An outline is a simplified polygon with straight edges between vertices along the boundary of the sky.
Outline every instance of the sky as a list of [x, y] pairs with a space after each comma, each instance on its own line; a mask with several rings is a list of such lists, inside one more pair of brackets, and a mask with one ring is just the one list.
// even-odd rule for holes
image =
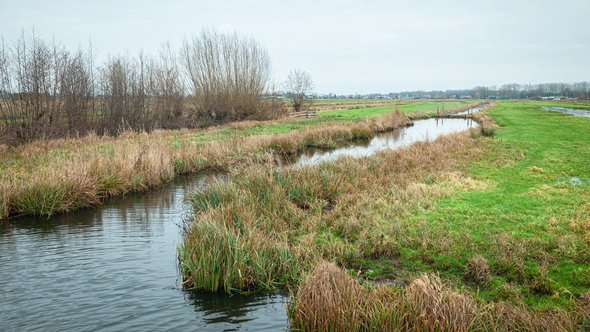
[[0, 0], [0, 32], [5, 42], [14, 41], [24, 31], [35, 30], [35, 34], [47, 40], [55, 39], [69, 48], [85, 47], [90, 39], [99, 59], [118, 54], [157, 53], [165, 42], [177, 47], [187, 38], [206, 28], [229, 33], [235, 32], [253, 37], [266, 48], [272, 60], [274, 81], [283, 82], [291, 70], [300, 69], [311, 73], [317, 93], [358, 94], [415, 90], [444, 90], [499, 85], [506, 83], [530, 83], [590, 81], [590, 0], [496, 0], [492, 1], [480, 0], [465, 1], [453, 0], [362, 1], [342, 0], [265, 1], [111, 0], [92, 1], [86, 0], [18, 1]]

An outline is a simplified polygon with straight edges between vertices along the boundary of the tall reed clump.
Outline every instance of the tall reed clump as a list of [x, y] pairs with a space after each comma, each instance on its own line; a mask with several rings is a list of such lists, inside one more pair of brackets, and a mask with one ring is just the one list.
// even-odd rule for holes
[[197, 223], [185, 238], [185, 243], [179, 248], [179, 256], [182, 263], [182, 274], [188, 276], [184, 281], [185, 285], [190, 288], [213, 292], [222, 290], [228, 293], [252, 289], [260, 289], [271, 290], [293, 279], [296, 267], [296, 263], [286, 242], [275, 239], [269, 234], [260, 232], [254, 228], [245, 228], [230, 222], [221, 224], [204, 218]]
[[10, 181], [4, 180], [6, 181], [0, 181], [0, 219], [3, 219], [8, 217], [9, 212], [8, 208], [10, 205], [10, 200], [9, 202], [10, 197], [9, 193], [13, 190], [12, 188], [12, 184]]
[[330, 263], [320, 263], [310, 274], [305, 277], [293, 296], [288, 312], [292, 328], [303, 331], [361, 331], [374, 330], [397, 331], [572, 331], [580, 329], [580, 325], [588, 318], [587, 304], [581, 303], [577, 314], [568, 314], [562, 311], [530, 311], [526, 306], [516, 306], [504, 303], [481, 304], [470, 296], [442, 283], [437, 275], [424, 275], [415, 279], [405, 288], [385, 286], [378, 287], [362, 286], [344, 270], [338, 268]]
[[291, 326], [294, 330], [309, 331], [354, 331], [367, 329], [370, 312], [371, 299], [367, 295], [366, 290], [352, 277], [344, 271], [329, 263], [320, 263], [306, 278], [299, 287], [288, 310]]
[[68, 139], [33, 142], [13, 149], [0, 159], [4, 174], [0, 179], [0, 218], [21, 215], [36, 215], [48, 217], [60, 213], [98, 204], [106, 197], [122, 195], [126, 193], [143, 191], [171, 180], [177, 175], [213, 169], [227, 170], [235, 165], [251, 162], [261, 162], [278, 155], [290, 155], [302, 151], [307, 147], [330, 147], [352, 140], [366, 138], [376, 132], [408, 125], [410, 120], [398, 111], [386, 116], [348, 125], [324, 126], [278, 135], [265, 135], [238, 137], [222, 141], [193, 142], [190, 131], [156, 131], [150, 134], [127, 132], [116, 138], [92, 136], [77, 139]]
[[84, 173], [74, 170], [68, 174], [56, 174], [56, 172], [47, 171], [43, 177], [36, 177], [33, 182], [30, 182], [19, 188], [19, 193], [12, 198], [9, 206], [18, 214], [29, 215], [41, 215], [49, 217], [58, 212], [66, 212], [96, 204], [100, 201], [96, 184]]
[[336, 179], [334, 174], [313, 170], [291, 171], [287, 170], [279, 172], [271, 162], [264, 165], [245, 166], [226, 182], [218, 182], [211, 185], [207, 191], [198, 192], [189, 197], [194, 207], [195, 215], [184, 236], [184, 242], [179, 251], [183, 277], [188, 287], [201, 290], [233, 292], [239, 290], [270, 289], [293, 282], [298, 279], [300, 270], [312, 256], [302, 257], [300, 250], [292, 245], [297, 237], [306, 227], [303, 223], [308, 212], [316, 213], [327, 208], [336, 200], [340, 186], [343, 182]]
[[179, 251], [182, 273], [185, 278], [185, 283], [188, 287], [201, 290], [230, 292], [257, 289], [272, 289], [296, 279], [298, 273], [297, 262], [288, 244], [288, 231], [299, 218], [296, 208], [280, 205], [285, 194], [280, 188], [272, 183], [273, 175], [262, 172], [243, 180], [245, 182], [214, 183], [207, 191], [195, 193], [190, 199], [194, 206], [196, 215], [184, 236], [184, 242]]

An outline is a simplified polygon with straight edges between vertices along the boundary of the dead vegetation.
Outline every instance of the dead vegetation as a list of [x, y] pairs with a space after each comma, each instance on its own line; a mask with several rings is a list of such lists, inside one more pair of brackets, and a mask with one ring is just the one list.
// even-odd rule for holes
[[[181, 253], [184, 279], [195, 289], [219, 290], [256, 289], [258, 285], [295, 283], [301, 270], [305, 271], [319, 258], [334, 260], [346, 265], [360, 259], [378, 259], [395, 257], [398, 246], [428, 239], [428, 245], [441, 248], [437, 241], [443, 241], [445, 237], [412, 235], [417, 226], [407, 223], [407, 216], [416, 209], [428, 208], [432, 201], [445, 196], [460, 188], [475, 187], [472, 180], [452, 175], [452, 170], [461, 162], [451, 156], [450, 152], [461, 151], [464, 158], [472, 157], [481, 151], [479, 146], [468, 141], [466, 133], [427, 143], [417, 144], [407, 149], [382, 153], [372, 158], [355, 159], [345, 158], [335, 163], [297, 169], [279, 169], [273, 162], [243, 165], [232, 170], [229, 179], [191, 197], [195, 210], [195, 219], [187, 231]], [[260, 281], [247, 271], [256, 271], [255, 259], [243, 260], [240, 272], [248, 282], [231, 279], [235, 284], [217, 283], [218, 288], [210, 289], [211, 281], [197, 282], [205, 275], [218, 279], [228, 274], [214, 265], [202, 266], [200, 262], [215, 254], [216, 246], [201, 250], [193, 249], [204, 241], [203, 225], [214, 226], [231, 233], [231, 237], [282, 248], [289, 244], [283, 257], [300, 268], [283, 269]], [[262, 257], [267, 255], [255, 245], [246, 246], [250, 252], [246, 255], [238, 248], [231, 249], [230, 243], [236, 243], [228, 240], [224, 256]], [[430, 185], [419, 182], [433, 176], [437, 179]], [[281, 259], [272, 266], [283, 266]], [[285, 153], [292, 151], [282, 146]], [[420, 230], [428, 231], [425, 224]]]
[[347, 125], [336, 125], [307, 129], [282, 135], [264, 135], [241, 137], [220, 141], [193, 142], [189, 131], [184, 137], [177, 132], [136, 133], [128, 132], [116, 138], [92, 135], [79, 139], [67, 139], [35, 142], [10, 149], [3, 157], [3, 171], [0, 177], [1, 216], [34, 215], [47, 216], [97, 204], [106, 197], [121, 195], [130, 192], [142, 191], [170, 180], [177, 174], [192, 173], [211, 169], [226, 170], [245, 162], [258, 162], [276, 156], [292, 155], [309, 147], [332, 147], [351, 140], [369, 138], [375, 133], [409, 125], [409, 120], [398, 112], [385, 116]]
[[292, 327], [304, 331], [366, 331], [371, 330], [394, 331], [574, 331], [583, 329], [581, 324], [590, 317], [588, 304], [581, 301], [576, 315], [570, 315], [562, 311], [545, 312], [541, 311], [530, 311], [526, 306], [510, 304], [503, 302], [485, 304], [477, 301], [469, 295], [448, 285], [443, 284], [438, 276], [426, 274], [411, 281], [406, 288], [376, 287], [363, 287], [345, 271], [329, 263], [320, 263], [304, 280], [298, 289], [292, 301], [289, 311]]

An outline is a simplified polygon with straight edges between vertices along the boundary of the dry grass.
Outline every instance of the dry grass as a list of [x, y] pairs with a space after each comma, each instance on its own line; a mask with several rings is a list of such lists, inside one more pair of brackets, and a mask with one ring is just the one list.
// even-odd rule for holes
[[[447, 223], [433, 223], [412, 217], [418, 212], [432, 209], [439, 199], [464, 191], [493, 189], [494, 184], [467, 177], [461, 171], [465, 165], [484, 157], [494, 140], [464, 133], [440, 138], [432, 142], [415, 144], [406, 149], [383, 152], [368, 158], [342, 158], [333, 163], [297, 169], [280, 169], [266, 157], [267, 163], [248, 164], [232, 169], [228, 180], [192, 197], [195, 210], [194, 222], [189, 227], [181, 254], [206, 240], [207, 234], [200, 225], [225, 230], [230, 224], [233, 234], [251, 243], [262, 243], [284, 250], [285, 256], [269, 254], [264, 247], [255, 245], [224, 247], [244, 271], [255, 271], [258, 264], [249, 257], [266, 257], [273, 260], [271, 273], [261, 278], [254, 273], [247, 274], [247, 283], [233, 277], [228, 279], [235, 283], [208, 289], [211, 279], [197, 281], [218, 274], [202, 265], [198, 278], [188, 267], [182, 270], [192, 288], [233, 291], [243, 286], [248, 290], [288, 284], [296, 286], [290, 313], [293, 328], [305, 330], [388, 330], [435, 331], [574, 330], [587, 318], [582, 299], [572, 298], [574, 307], [549, 311], [533, 311], [519, 299], [510, 300], [529, 290], [545, 294], [556, 290], [543, 270], [534, 272], [524, 264], [529, 257], [543, 257], [543, 251], [553, 250], [533, 241], [526, 242], [502, 232], [494, 233], [486, 250], [467, 234]], [[458, 279], [447, 285], [431, 273], [417, 278], [395, 263], [403, 257], [402, 250], [409, 251], [428, 268], [449, 275], [449, 268], [458, 269]], [[494, 302], [486, 302], [479, 296], [474, 297], [471, 288], [456, 290], [463, 276], [487, 292], [490, 276], [507, 276], [509, 283]], [[218, 250], [216, 245], [209, 245], [182, 259], [183, 267], [197, 266]], [[362, 287], [355, 278], [406, 284], [406, 288], [379, 287], [375, 289]], [[458, 260], [458, 265], [436, 265], [436, 255]], [[350, 274], [323, 261], [329, 261], [355, 272]], [[565, 237], [555, 248], [567, 248], [569, 242]], [[486, 262], [478, 253], [484, 253], [491, 263]]]
[[[474, 113], [473, 117], [480, 125], [479, 131], [481, 135], [486, 136], [494, 136], [499, 127], [493, 120], [493, 119], [484, 112], [479, 112], [475, 114]], [[493, 108], [496, 104], [492, 102], [487, 109]]]
[[[563, 256], [574, 261], [585, 257], [568, 249], [582, 246], [574, 237], [562, 236], [554, 243], [522, 238], [489, 223], [463, 223], [445, 219], [435, 222], [421, 216], [432, 211], [440, 199], [471, 191], [496, 190], [497, 183], [468, 177], [462, 172], [465, 166], [484, 161], [499, 140], [464, 133], [444, 137], [432, 142], [415, 144], [405, 149], [383, 152], [368, 158], [342, 158], [332, 163], [297, 169], [278, 169], [273, 162], [233, 168], [228, 181], [206, 192], [194, 195], [195, 219], [185, 237], [186, 243], [196, 243], [205, 236], [198, 225], [204, 223], [223, 229], [230, 223], [237, 234], [258, 237], [259, 241], [283, 248], [289, 253], [289, 261], [277, 260], [271, 266], [289, 266], [284, 269], [293, 273], [276, 273], [261, 283], [300, 285], [295, 289], [290, 314], [294, 328], [305, 330], [390, 330], [435, 331], [574, 330], [589, 317], [585, 298], [556, 286], [547, 270]], [[523, 303], [532, 299], [546, 300], [550, 297], [564, 300], [562, 306], [531, 307]], [[586, 210], [582, 209], [570, 223], [582, 235], [588, 233], [585, 227]], [[263, 249], [250, 245], [246, 257], [269, 256]], [[209, 252], [196, 250], [186, 265], [201, 261]], [[365, 284], [391, 284], [408, 286], [365, 288], [357, 280], [369, 280]], [[416, 278], [416, 271], [437, 271], [446, 278], [444, 283], [437, 275], [427, 274]], [[247, 259], [240, 261], [245, 270], [254, 270], [257, 265]], [[483, 236], [466, 231], [466, 227], [486, 228]], [[259, 288], [253, 273], [246, 289]], [[188, 272], [184, 277], [192, 282], [191, 287], [202, 288]], [[581, 281], [587, 270], [575, 270]], [[215, 271], [202, 270], [202, 275], [215, 275]], [[244, 255], [237, 248], [232, 256]], [[237, 281], [231, 289], [240, 287], [241, 281]], [[470, 281], [463, 285], [463, 277]]]
[[464, 274], [466, 279], [471, 281], [478, 285], [486, 284], [491, 278], [491, 274], [489, 265], [487, 259], [480, 255], [478, 255], [468, 260], [466, 269]]
[[[128, 133], [116, 138], [89, 136], [83, 138], [40, 141], [14, 148], [2, 157], [0, 181], [0, 216], [4, 218], [21, 215], [34, 215], [47, 216], [97, 204], [105, 197], [121, 195], [133, 191], [143, 191], [172, 179], [177, 174], [191, 173], [212, 169], [226, 170], [236, 165], [251, 161], [264, 161], [270, 155], [289, 155], [299, 152], [308, 147], [332, 147], [351, 140], [367, 138], [378, 132], [409, 125], [409, 119], [397, 112], [392, 114], [357, 123], [307, 129], [281, 135], [263, 135], [235, 138], [219, 142], [215, 141], [196, 143], [192, 141], [188, 131], [184, 132], [158, 131], [154, 133]], [[254, 123], [245, 123], [237, 126], [253, 127]]]
[[[180, 253], [185, 278], [192, 288], [215, 290], [252, 289], [261, 284], [296, 282], [299, 273], [271, 272], [274, 279], [258, 280], [255, 274], [245, 274], [246, 282], [232, 278], [233, 284], [226, 285], [205, 280], [198, 282], [206, 276], [219, 279], [217, 266], [195, 268], [215, 254], [209, 251], [229, 251], [232, 257], [251, 257], [268, 256], [261, 247], [247, 245], [249, 252], [244, 254], [241, 247], [226, 246], [222, 249], [214, 245], [197, 250], [210, 234], [201, 227], [218, 225], [221, 233], [230, 231], [232, 236], [248, 241], [281, 247], [288, 242], [289, 263], [306, 271], [318, 259], [334, 260], [343, 264], [364, 258], [378, 259], [395, 257], [398, 246], [426, 240], [429, 247], [445, 248], [442, 242], [446, 238], [435, 235], [413, 234], [417, 225], [408, 222], [407, 216], [417, 209], [429, 208], [433, 201], [461, 189], [472, 190], [484, 186], [472, 179], [458, 175], [455, 170], [458, 165], [481, 152], [481, 141], [470, 140], [467, 133], [441, 138], [434, 142], [417, 144], [407, 149], [381, 153], [371, 158], [356, 159], [344, 158], [334, 163], [295, 169], [278, 168], [267, 155], [267, 163], [250, 163], [233, 168], [227, 181], [213, 186], [206, 191], [194, 194], [191, 198], [195, 211], [195, 219], [185, 235], [185, 244]], [[257, 267], [255, 260], [248, 258], [238, 264], [244, 264], [243, 270], [254, 271]], [[431, 232], [426, 224], [417, 228], [424, 232]], [[283, 266], [286, 260], [277, 260], [272, 266]], [[429, 178], [430, 184], [421, 182]], [[211, 289], [210, 284], [217, 284]]]
[[371, 300], [367, 295], [365, 289], [352, 277], [344, 271], [329, 263], [320, 263], [303, 282], [297, 291], [297, 295], [293, 298], [290, 313], [291, 325], [297, 330], [322, 331], [353, 331], [366, 327], [366, 322], [370, 317], [368, 305]]
[[581, 325], [588, 317], [588, 303], [581, 302], [577, 315], [569, 315], [563, 311], [533, 312], [521, 305], [517, 306], [501, 302], [489, 304], [481, 304], [467, 294], [443, 284], [437, 275], [424, 275], [415, 279], [405, 288], [394, 288], [386, 286], [364, 288], [345, 271], [329, 263], [321, 263], [307, 276], [294, 295], [289, 311], [292, 327], [304, 331], [358, 331], [371, 330], [394, 331], [572, 331], [579, 330]]

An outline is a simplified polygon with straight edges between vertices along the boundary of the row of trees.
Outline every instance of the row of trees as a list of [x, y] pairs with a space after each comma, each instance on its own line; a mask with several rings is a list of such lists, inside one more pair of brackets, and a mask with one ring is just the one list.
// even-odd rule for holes
[[505, 84], [498, 87], [494, 86], [490, 87], [474, 87], [473, 92], [474, 96], [484, 98], [491, 96], [514, 99], [521, 99], [538, 98], [554, 96], [583, 99], [590, 99], [590, 82], [577, 82], [573, 83], [554, 83], [532, 84], [518, 84], [514, 83], [510, 84]]
[[470, 97], [477, 98], [526, 99], [534, 99], [553, 96], [558, 97], [575, 98], [587, 100], [590, 99], [590, 82], [585, 82], [565, 83], [521, 84], [512, 83], [499, 86], [480, 86], [470, 89], [454, 90], [438, 91], [440, 90], [430, 91], [411, 91], [389, 94], [392, 98], [401, 97], [415, 97], [438, 98]]
[[85, 50], [70, 51], [55, 42], [48, 43], [33, 35], [25, 35], [8, 46], [3, 40], [0, 49], [0, 135], [2, 143], [17, 144], [39, 138], [61, 137], [94, 132], [101, 134], [117, 134], [121, 129], [148, 130], [156, 128], [196, 127], [242, 119], [263, 119], [279, 117], [285, 112], [282, 103], [264, 96], [270, 95], [271, 65], [267, 51], [255, 40], [234, 34], [228, 35], [204, 30], [201, 34], [185, 41], [179, 51], [165, 45], [159, 55], [116, 56], [96, 65], [92, 45]]

